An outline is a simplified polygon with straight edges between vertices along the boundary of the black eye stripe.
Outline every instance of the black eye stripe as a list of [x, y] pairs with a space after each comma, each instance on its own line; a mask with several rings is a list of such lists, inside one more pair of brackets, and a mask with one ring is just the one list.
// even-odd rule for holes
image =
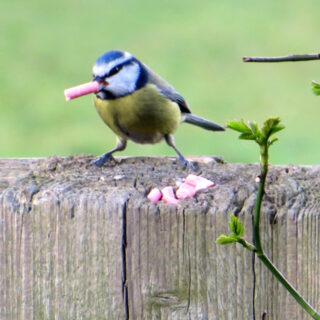
[[122, 62], [118, 65], [111, 69], [106, 75], [106, 77], [110, 77], [118, 73], [124, 66], [129, 65], [137, 61], [134, 57], [131, 57], [131, 58]]
[[133, 58], [131, 58], [126, 61], [125, 61], [111, 69], [110, 71], [102, 75], [102, 74], [98, 76], [93, 75], [95, 80], [100, 80], [98, 79], [104, 80], [106, 78], [111, 77], [120, 72], [123, 67], [131, 64], [135, 62], [137, 63], [137, 60]]
[[123, 65], [119, 66], [114, 67], [111, 71], [110, 69], [110, 72], [108, 74], [108, 76], [112, 76], [116, 74], [122, 69]]

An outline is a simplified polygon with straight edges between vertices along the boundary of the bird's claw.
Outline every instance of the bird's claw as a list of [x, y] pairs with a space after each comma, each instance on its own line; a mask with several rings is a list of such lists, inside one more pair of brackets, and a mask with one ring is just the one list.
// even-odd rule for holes
[[177, 159], [178, 161], [181, 165], [183, 168], [184, 169], [188, 168], [189, 169], [193, 171], [198, 171], [199, 169], [198, 165], [197, 164], [197, 163], [186, 160], [184, 157], [177, 156], [179, 157]]
[[109, 162], [113, 160], [115, 160], [113, 156], [112, 155], [107, 153], [108, 154], [105, 154], [99, 157], [98, 159], [91, 161], [90, 165], [92, 166], [94, 165], [98, 167], [102, 167], [104, 163]]

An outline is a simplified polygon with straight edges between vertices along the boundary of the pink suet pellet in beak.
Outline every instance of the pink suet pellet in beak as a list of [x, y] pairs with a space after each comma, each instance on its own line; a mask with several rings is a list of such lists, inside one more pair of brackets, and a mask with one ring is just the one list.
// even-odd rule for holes
[[95, 93], [99, 91], [99, 83], [96, 81], [93, 81], [86, 83], [70, 88], [64, 90], [64, 93], [66, 101], [85, 95], [92, 93]]

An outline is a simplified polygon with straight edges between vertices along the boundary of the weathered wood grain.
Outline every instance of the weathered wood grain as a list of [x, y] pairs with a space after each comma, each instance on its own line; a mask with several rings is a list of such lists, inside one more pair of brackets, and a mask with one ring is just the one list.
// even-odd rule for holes
[[[182, 170], [174, 160], [166, 158], [121, 158], [118, 164], [113, 163], [101, 168], [88, 166], [92, 159], [89, 155], [63, 158], [55, 157], [44, 159], [0, 159], [0, 319], [170, 319], [174, 320], [195, 319], [293, 319], [309, 319], [306, 315], [259, 261], [239, 245], [220, 246], [215, 244], [215, 239], [222, 233], [227, 233], [227, 222], [231, 213], [238, 215], [245, 225], [245, 238], [251, 240], [252, 215], [257, 186], [255, 179], [259, 172], [258, 165], [227, 164], [210, 158], [200, 159], [198, 172], [217, 183], [214, 188], [198, 193], [194, 198], [180, 201], [177, 207], [162, 203], [151, 203], [146, 198], [147, 192], [154, 186], [174, 185], [188, 174], [188, 170]], [[279, 268], [316, 308], [320, 309], [320, 195], [320, 167], [287, 166], [270, 168], [261, 224], [263, 244], [266, 252], [276, 263]]]

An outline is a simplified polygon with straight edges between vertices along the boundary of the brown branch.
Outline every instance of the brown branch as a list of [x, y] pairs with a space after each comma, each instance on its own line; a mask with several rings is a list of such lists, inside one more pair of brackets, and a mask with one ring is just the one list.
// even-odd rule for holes
[[315, 53], [317, 54], [302, 54], [300, 55], [296, 54], [287, 56], [277, 57], [244, 57], [242, 58], [243, 62], [276, 62], [301, 61], [316, 60], [320, 59], [320, 53]]

